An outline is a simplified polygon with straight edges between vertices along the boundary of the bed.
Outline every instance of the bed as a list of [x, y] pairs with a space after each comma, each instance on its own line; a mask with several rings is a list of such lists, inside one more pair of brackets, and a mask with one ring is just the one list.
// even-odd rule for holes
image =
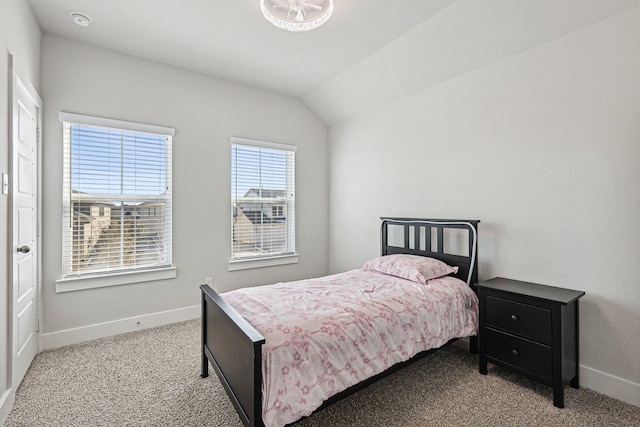
[[470, 351], [477, 352], [478, 302], [471, 286], [477, 282], [477, 220], [445, 220], [381, 217], [381, 255], [366, 263], [362, 268], [322, 278], [241, 289], [219, 295], [207, 285], [202, 285], [202, 378], [209, 376], [209, 363], [213, 367], [244, 425], [273, 427], [287, 425], [356, 391], [413, 361], [461, 337], [470, 337]]

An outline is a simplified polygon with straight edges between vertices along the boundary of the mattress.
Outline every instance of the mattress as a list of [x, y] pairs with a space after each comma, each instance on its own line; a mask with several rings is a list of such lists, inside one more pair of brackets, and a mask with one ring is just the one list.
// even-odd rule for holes
[[439, 347], [454, 338], [476, 335], [478, 322], [478, 298], [465, 282], [450, 276], [430, 280], [423, 284], [370, 270], [358, 269], [343, 273], [312, 279], [237, 290], [222, 294], [223, 298], [257, 330], [266, 338], [262, 351], [262, 386], [263, 420], [266, 427], [280, 427], [309, 415], [330, 397], [423, 351]]

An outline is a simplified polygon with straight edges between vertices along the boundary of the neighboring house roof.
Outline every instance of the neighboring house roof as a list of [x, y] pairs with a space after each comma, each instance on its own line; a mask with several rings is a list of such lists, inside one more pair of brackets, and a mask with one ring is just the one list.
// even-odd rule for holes
[[166, 203], [165, 202], [157, 201], [146, 201], [136, 206], [143, 207], [150, 207], [161, 206], [165, 206]]
[[243, 211], [242, 213], [246, 216], [253, 225], [275, 224], [286, 223], [286, 221], [283, 217], [273, 218], [269, 217], [263, 214], [262, 211]]
[[246, 193], [244, 197], [250, 197], [273, 198], [286, 198], [286, 190], [263, 189], [251, 188]]
[[[75, 200], [75, 205], [99, 205], [108, 206], [114, 208], [118, 208], [122, 207], [127, 208], [133, 208], [143, 206], [163, 205], [166, 203], [162, 201], [129, 202], [127, 203], [117, 203], [111, 200], [104, 200], [98, 199], [94, 196], [89, 193], [84, 192], [76, 189], [72, 189], [72, 194], [79, 195], [86, 195], [91, 197], [84, 199], [79, 196], [79, 200]], [[166, 196], [167, 192], [162, 192], [158, 197]], [[117, 200], [117, 196], [113, 198]]]
[[[76, 204], [89, 205], [102, 205], [112, 207], [116, 205], [112, 202], [107, 200], [100, 200], [84, 199], [86, 200], [82, 200], [76, 201]], [[74, 189], [72, 189], [72, 194], [85, 195], [89, 195], [89, 193], [84, 192]]]
[[125, 260], [134, 258], [144, 263], [145, 259], [149, 260], [157, 258], [163, 249], [162, 241], [158, 238], [158, 233], [141, 224], [130, 219], [125, 221], [124, 226], [126, 230], [124, 241], [119, 238], [113, 239], [120, 236], [120, 224], [111, 225], [102, 232], [97, 242], [90, 250], [88, 260], [88, 265], [95, 266], [106, 264], [119, 260], [120, 254], [123, 253]]
[[87, 223], [92, 221], [96, 218], [90, 215], [79, 212], [74, 210], [73, 213], [74, 217], [74, 222]]

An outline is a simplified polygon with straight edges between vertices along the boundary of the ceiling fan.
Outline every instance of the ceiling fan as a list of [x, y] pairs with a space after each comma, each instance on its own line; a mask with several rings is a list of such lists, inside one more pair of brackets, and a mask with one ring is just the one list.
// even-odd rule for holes
[[330, 17], [333, 11], [333, 0], [261, 0], [261, 7], [264, 17], [275, 26], [282, 29], [295, 32], [312, 30], [324, 24]]
[[288, 9], [287, 16], [288, 20], [294, 12], [295, 14], [294, 20], [298, 21], [304, 21], [307, 17], [306, 8], [318, 11], [322, 11], [322, 6], [310, 3], [303, 0], [288, 0], [289, 6], [279, 5], [273, 4], [274, 9]]

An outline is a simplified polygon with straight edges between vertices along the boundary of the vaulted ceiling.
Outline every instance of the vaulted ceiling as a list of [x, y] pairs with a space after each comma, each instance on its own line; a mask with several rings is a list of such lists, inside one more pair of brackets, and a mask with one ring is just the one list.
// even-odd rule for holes
[[[532, 48], [640, 5], [640, 0], [397, 0], [335, 0], [334, 16], [321, 28], [308, 33], [289, 33], [274, 27], [263, 18], [258, 0], [29, 0], [43, 32], [243, 84], [300, 98], [329, 125], [425, 89], [498, 60]], [[75, 25], [70, 16], [71, 11], [82, 11], [94, 20], [87, 29]]]

